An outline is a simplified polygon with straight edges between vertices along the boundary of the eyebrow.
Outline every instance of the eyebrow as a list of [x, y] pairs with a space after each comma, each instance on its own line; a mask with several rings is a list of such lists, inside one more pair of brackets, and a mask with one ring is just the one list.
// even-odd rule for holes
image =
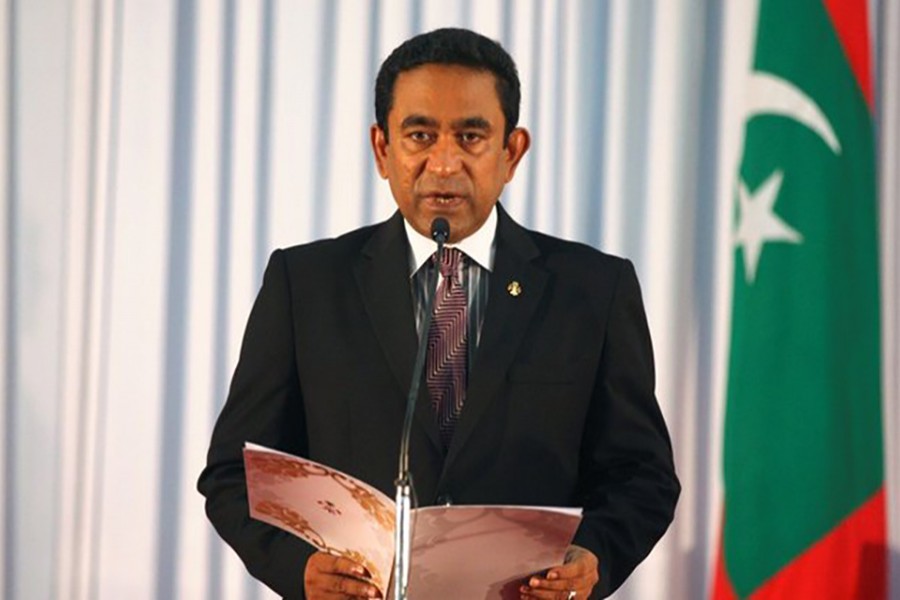
[[457, 120], [452, 123], [453, 129], [479, 129], [487, 131], [491, 129], [491, 123], [482, 117], [476, 116]]
[[416, 127], [436, 127], [438, 124], [437, 120], [423, 115], [414, 114], [405, 118], [401, 123], [401, 128], [406, 129]]
[[[453, 129], [478, 129], [488, 131], [492, 129], [490, 122], [484, 118], [479, 116], [474, 116], [456, 120], [451, 123]], [[401, 123], [401, 129], [405, 129], [419, 127], [438, 127], [439, 123], [436, 119], [418, 114], [414, 114], [406, 117]]]

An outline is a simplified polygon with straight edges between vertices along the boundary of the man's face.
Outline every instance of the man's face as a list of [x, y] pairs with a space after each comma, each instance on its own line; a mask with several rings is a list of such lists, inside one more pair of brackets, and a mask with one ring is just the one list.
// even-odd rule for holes
[[528, 132], [520, 128], [511, 132], [505, 148], [503, 143], [505, 121], [492, 73], [454, 65], [426, 64], [401, 73], [395, 81], [392, 106], [387, 119], [389, 140], [377, 125], [372, 126], [371, 139], [379, 174], [388, 180], [400, 212], [417, 231], [429, 237], [432, 220], [440, 215], [450, 223], [450, 242], [457, 242], [469, 236], [484, 223], [496, 203], [505, 184], [512, 179], [517, 165], [530, 144]]

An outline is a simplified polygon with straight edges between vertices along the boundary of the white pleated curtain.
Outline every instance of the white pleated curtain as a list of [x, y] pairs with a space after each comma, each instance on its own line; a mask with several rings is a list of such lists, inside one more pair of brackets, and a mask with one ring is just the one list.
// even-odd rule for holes
[[[271, 249], [333, 235], [386, 217], [395, 209], [387, 187], [375, 174], [368, 145], [375, 71], [388, 52], [411, 34], [442, 26], [468, 26], [501, 41], [518, 62], [523, 86], [522, 124], [533, 133], [534, 145], [502, 202], [525, 225], [630, 257], [639, 271], [656, 351], [659, 400], [670, 427], [684, 490], [672, 529], [616, 598], [703, 598], [709, 586], [720, 507], [719, 458], [733, 250], [730, 232], [734, 176], [742, 138], [741, 85], [749, 64], [756, 6], [752, 1], [586, 0], [7, 0], [0, 5], [0, 188], [3, 192], [0, 313], [2, 398], [0, 596], [10, 599], [167, 598], [251, 599], [272, 597], [213, 534], [195, 488], [213, 421], [225, 397], [246, 318]], [[898, 572], [898, 389], [900, 184], [900, 4], [871, 1], [876, 64], [882, 200], [886, 430], [894, 573]]]

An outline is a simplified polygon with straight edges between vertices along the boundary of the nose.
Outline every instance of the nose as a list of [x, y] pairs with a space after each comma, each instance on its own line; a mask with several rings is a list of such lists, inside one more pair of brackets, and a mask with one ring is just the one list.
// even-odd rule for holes
[[458, 172], [462, 169], [462, 158], [460, 154], [461, 150], [455, 140], [448, 137], [440, 139], [431, 146], [426, 167], [429, 172], [442, 177], [450, 176]]

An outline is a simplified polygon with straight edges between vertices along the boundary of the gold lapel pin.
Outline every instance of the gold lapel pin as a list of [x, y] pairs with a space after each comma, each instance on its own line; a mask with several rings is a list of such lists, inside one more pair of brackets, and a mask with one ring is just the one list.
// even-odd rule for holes
[[510, 295], [514, 297], [518, 297], [523, 291], [521, 286], [519, 282], [514, 280], [508, 284], [506, 289]]

